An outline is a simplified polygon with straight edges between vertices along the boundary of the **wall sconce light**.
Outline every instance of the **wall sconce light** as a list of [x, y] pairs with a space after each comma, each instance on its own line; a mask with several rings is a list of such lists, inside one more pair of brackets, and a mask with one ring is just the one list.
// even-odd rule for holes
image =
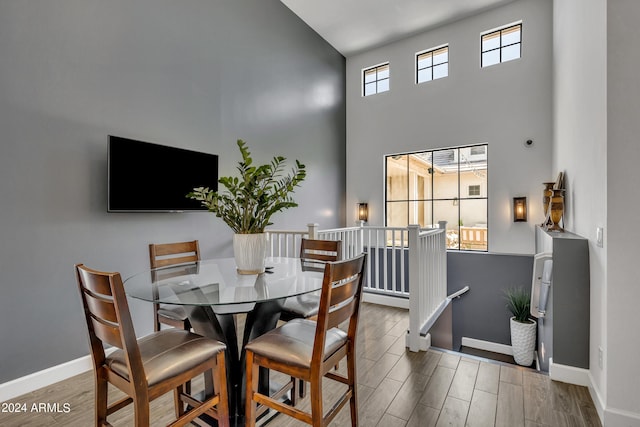
[[526, 197], [513, 197], [513, 216], [514, 214], [513, 222], [527, 222], [527, 204]]
[[358, 220], [361, 221], [367, 222], [368, 220], [368, 204], [366, 203], [358, 203], [357, 206], [357, 212]]

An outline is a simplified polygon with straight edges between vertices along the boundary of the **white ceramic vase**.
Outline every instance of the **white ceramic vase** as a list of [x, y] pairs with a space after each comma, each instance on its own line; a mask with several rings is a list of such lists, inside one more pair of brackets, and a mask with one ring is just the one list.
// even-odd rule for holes
[[536, 340], [537, 323], [529, 318], [528, 324], [516, 321], [515, 317], [511, 317], [510, 321], [511, 341], [514, 359], [517, 364], [524, 366], [529, 366], [533, 363]]
[[259, 274], [265, 272], [265, 262], [268, 239], [267, 233], [256, 233], [254, 234], [234, 234], [233, 243], [234, 254], [237, 270], [239, 274]]

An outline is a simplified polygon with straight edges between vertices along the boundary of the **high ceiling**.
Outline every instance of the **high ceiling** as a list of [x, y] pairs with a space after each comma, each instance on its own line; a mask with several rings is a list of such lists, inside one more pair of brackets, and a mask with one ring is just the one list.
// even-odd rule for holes
[[454, 21], [515, 0], [280, 0], [335, 48], [346, 57], [386, 43]]

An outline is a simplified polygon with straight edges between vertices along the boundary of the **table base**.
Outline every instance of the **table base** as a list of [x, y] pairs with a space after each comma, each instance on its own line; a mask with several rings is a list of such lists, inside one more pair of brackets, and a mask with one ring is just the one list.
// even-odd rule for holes
[[[234, 314], [216, 314], [211, 307], [194, 306], [190, 308], [189, 318], [195, 333], [215, 339], [225, 343], [227, 347], [225, 354], [226, 362], [228, 396], [230, 417], [232, 421], [231, 425], [240, 426], [244, 425], [244, 409], [245, 383], [244, 379], [245, 357], [244, 347], [250, 341], [275, 328], [277, 325], [284, 302], [284, 298], [256, 304], [253, 310], [248, 311], [243, 333], [242, 345], [239, 349], [235, 318]], [[269, 373], [268, 369], [260, 368], [258, 388], [262, 394], [271, 389], [269, 382]], [[205, 395], [213, 395], [213, 385], [209, 379], [205, 378]], [[210, 422], [216, 422], [208, 417]]]

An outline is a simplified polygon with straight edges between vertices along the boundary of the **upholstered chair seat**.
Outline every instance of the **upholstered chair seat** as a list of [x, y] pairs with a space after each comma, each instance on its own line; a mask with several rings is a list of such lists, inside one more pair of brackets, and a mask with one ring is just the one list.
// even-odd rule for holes
[[[273, 361], [303, 368], [309, 369], [311, 365], [316, 328], [316, 323], [310, 320], [300, 319], [295, 319], [265, 334], [247, 345], [246, 349], [265, 357]], [[324, 346], [325, 359], [329, 357], [345, 344], [348, 338], [345, 332], [337, 328], [332, 328], [326, 332], [326, 340]]]
[[283, 312], [287, 313], [287, 317], [298, 318], [309, 318], [317, 315], [319, 307], [319, 294], [312, 293], [286, 299], [284, 306]]
[[186, 311], [183, 306], [166, 304], [160, 304], [157, 313], [160, 318], [166, 318], [173, 319], [177, 321], [188, 321], [188, 315]]
[[[186, 331], [173, 328], [161, 331], [157, 333], [140, 339], [138, 343], [143, 366], [148, 386], [152, 386], [170, 379], [203, 363], [207, 360], [215, 358], [218, 353], [225, 350], [225, 344]], [[110, 369], [124, 378], [130, 380], [124, 350], [117, 350], [106, 357], [105, 363]]]

